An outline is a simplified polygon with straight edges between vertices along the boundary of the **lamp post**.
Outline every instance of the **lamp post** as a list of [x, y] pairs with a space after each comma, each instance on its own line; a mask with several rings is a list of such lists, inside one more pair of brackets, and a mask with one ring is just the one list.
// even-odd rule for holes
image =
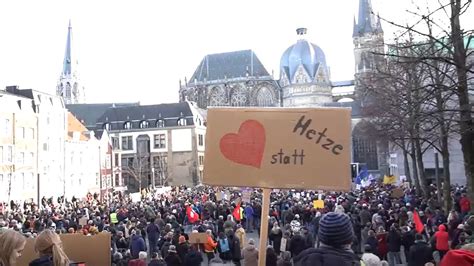
[[441, 195], [442, 191], [441, 182], [439, 175], [439, 164], [438, 151], [435, 149], [437, 148], [433, 148], [435, 163], [435, 174], [437, 190], [437, 199], [440, 204], [441, 202]]
[[154, 190], [155, 188], [155, 168], [153, 167], [151, 168], [152, 172], [152, 186]]

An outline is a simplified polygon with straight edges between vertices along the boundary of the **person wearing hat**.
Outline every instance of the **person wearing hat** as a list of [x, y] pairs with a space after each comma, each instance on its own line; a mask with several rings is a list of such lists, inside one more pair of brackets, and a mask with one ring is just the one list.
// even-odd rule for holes
[[294, 265], [299, 266], [322, 266], [339, 265], [337, 266], [354, 265], [358, 266], [361, 265], [360, 261], [357, 255], [355, 255], [351, 249], [351, 244], [354, 239], [353, 227], [350, 219], [347, 215], [343, 213], [329, 212], [321, 218], [319, 227], [318, 236], [321, 243], [319, 248], [310, 248], [303, 251], [294, 258]]
[[182, 264], [182, 262], [180, 258], [177, 253], [176, 246], [174, 245], [170, 245], [168, 249], [168, 254], [165, 259], [167, 266], [181, 266]]
[[411, 246], [409, 251], [408, 252], [406, 258], [409, 266], [425, 265], [425, 264], [430, 262], [434, 262], [433, 255], [433, 250], [423, 238], [423, 235], [419, 234], [415, 234], [415, 243]]

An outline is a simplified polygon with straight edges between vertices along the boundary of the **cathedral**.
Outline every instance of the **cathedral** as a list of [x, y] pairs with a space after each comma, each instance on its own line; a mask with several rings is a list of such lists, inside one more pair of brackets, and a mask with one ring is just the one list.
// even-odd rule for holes
[[353, 144], [352, 161], [362, 164], [374, 173], [382, 174], [390, 171], [388, 161], [389, 154], [387, 144], [367, 137], [366, 124], [361, 110], [364, 103], [362, 80], [367, 77], [376, 70], [377, 58], [373, 53], [384, 53], [384, 40], [382, 28], [379, 17], [374, 15], [370, 0], [359, 0], [358, 18], [354, 18], [353, 36], [355, 64], [355, 73], [354, 80], [346, 81], [332, 81], [325, 53], [319, 46], [306, 39], [307, 28], [298, 28], [296, 32], [298, 40], [283, 52], [280, 59], [280, 75], [278, 79], [270, 75], [256, 55], [252, 50], [248, 50], [206, 55], [197, 67], [190, 80], [185, 79], [183, 85], [180, 81], [179, 96], [180, 101], [193, 101], [201, 108], [205, 109], [210, 106], [265, 107], [348, 107], [352, 108]]

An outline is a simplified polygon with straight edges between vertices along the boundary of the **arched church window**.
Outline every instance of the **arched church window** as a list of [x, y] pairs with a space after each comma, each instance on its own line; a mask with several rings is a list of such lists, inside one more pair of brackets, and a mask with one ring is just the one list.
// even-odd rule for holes
[[211, 92], [209, 100], [209, 105], [212, 106], [222, 106], [226, 105], [226, 94], [224, 88], [214, 87]]
[[234, 89], [233, 90], [231, 97], [231, 106], [246, 106], [247, 104], [247, 94], [243, 88], [239, 86]]
[[259, 89], [257, 93], [257, 106], [263, 107], [270, 106], [274, 106], [273, 95], [273, 94], [268, 87], [263, 87]]
[[132, 127], [132, 123], [129, 121], [125, 122], [123, 125], [123, 129], [131, 129]]
[[66, 84], [66, 97], [70, 98], [71, 96], [71, 85], [68, 81]]
[[148, 128], [149, 126], [149, 122], [145, 120], [142, 120], [139, 125], [139, 126], [141, 129]]
[[78, 88], [78, 84], [76, 83], [75, 82], [73, 86], [73, 90], [72, 92], [75, 97], [78, 97], [79, 95]]
[[163, 128], [165, 124], [163, 119], [158, 119], [156, 123], [156, 127], [162, 128], [162, 126]]

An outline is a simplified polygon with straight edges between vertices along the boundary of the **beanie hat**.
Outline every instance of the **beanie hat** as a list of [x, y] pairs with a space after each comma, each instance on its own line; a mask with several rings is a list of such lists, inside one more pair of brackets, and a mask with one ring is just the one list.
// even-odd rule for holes
[[330, 246], [337, 247], [344, 245], [349, 244], [353, 241], [354, 236], [353, 227], [349, 217], [346, 214], [342, 213], [329, 212], [322, 217], [320, 221], [318, 236], [321, 242], [325, 244]]
[[174, 245], [170, 245], [168, 249], [168, 252], [171, 253], [176, 253], [177, 251], [176, 250], [176, 246]]

